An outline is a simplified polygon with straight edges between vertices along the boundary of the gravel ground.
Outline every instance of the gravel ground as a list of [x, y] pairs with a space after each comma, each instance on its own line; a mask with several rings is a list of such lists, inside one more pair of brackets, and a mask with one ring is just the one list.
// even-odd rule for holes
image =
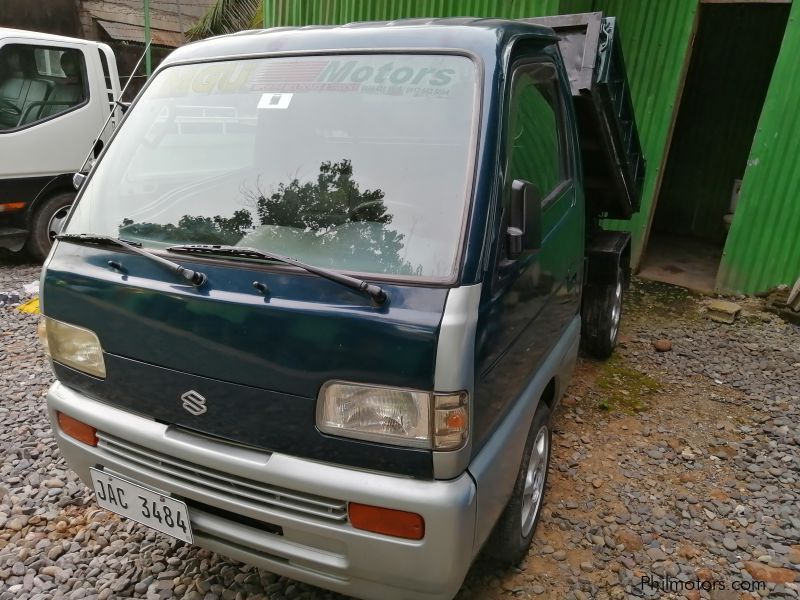
[[576, 377], [555, 417], [555, 444], [545, 508], [530, 555], [521, 569], [497, 573], [477, 564], [468, 580], [472, 598], [498, 598], [502, 592], [522, 597], [595, 599], [637, 597], [730, 600], [744, 598], [799, 598], [800, 594], [800, 384], [800, 328], [761, 310], [760, 300], [740, 300], [745, 310], [734, 325], [721, 325], [707, 319], [706, 300], [673, 287], [635, 282], [626, 304], [622, 341], [615, 357], [603, 364], [581, 359]]
[[[575, 379], [555, 417], [554, 453], [545, 508], [531, 552], [519, 569], [499, 571], [480, 559], [471, 571], [458, 600], [501, 598], [708, 598], [722, 600], [756, 597], [799, 598], [800, 590], [800, 329], [762, 311], [758, 300], [743, 300], [744, 312], [733, 326], [711, 323], [704, 313], [705, 300], [674, 288], [636, 282], [628, 300], [621, 346], [615, 358], [603, 364], [582, 358]], [[35, 335], [37, 317], [5, 305], [0, 314], [0, 599], [169, 597], [212, 600], [218, 598], [321, 599], [339, 596], [264, 572], [168, 538], [96, 508], [92, 495], [61, 460], [45, 416], [43, 395], [52, 377]], [[0, 294], [16, 290], [26, 300], [22, 286], [39, 278], [36, 266], [0, 264]], [[760, 580], [766, 584], [755, 594], [732, 590], [735, 585], [745, 590]], [[662, 588], [642, 583], [645, 576]]]

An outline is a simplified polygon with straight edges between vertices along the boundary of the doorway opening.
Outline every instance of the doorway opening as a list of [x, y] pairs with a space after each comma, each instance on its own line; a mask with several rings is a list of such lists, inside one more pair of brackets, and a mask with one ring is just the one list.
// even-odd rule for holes
[[705, 0], [699, 7], [699, 21], [659, 192], [650, 235], [639, 274], [643, 277], [666, 282], [701, 291], [712, 292], [727, 233], [735, 214], [738, 191], [781, 44], [791, 4], [768, 2], [727, 2]]

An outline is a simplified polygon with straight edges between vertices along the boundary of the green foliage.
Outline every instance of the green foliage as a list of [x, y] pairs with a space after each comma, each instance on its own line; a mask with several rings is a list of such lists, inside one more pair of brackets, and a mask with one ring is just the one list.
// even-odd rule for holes
[[633, 414], [647, 410], [650, 403], [661, 390], [659, 382], [642, 372], [635, 370], [615, 354], [603, 364], [601, 373], [597, 379], [596, 384], [602, 397], [597, 406], [603, 410], [613, 410]]
[[287, 184], [281, 183], [271, 195], [259, 194], [255, 204], [260, 224], [264, 226], [264, 237], [254, 238], [270, 248], [302, 247], [302, 251], [314, 257], [314, 264], [344, 269], [403, 274], [412, 274], [414, 270], [411, 264], [401, 258], [404, 235], [386, 227], [393, 220], [383, 200], [384, 194], [381, 189], [361, 191], [354, 179], [351, 161], [344, 159], [338, 162], [322, 162], [316, 181], [301, 183], [296, 177]]
[[[351, 160], [343, 159], [337, 162], [326, 161], [321, 164], [316, 180], [303, 183], [296, 177], [288, 183], [280, 183], [272, 194], [255, 193], [249, 198], [252, 209], [243, 208], [235, 211], [230, 217], [184, 215], [174, 224], [137, 223], [125, 218], [120, 226], [120, 236], [125, 237], [174, 244], [195, 244], [246, 245], [292, 256], [296, 252], [302, 255], [297, 257], [317, 265], [349, 270], [404, 274], [420, 273], [401, 254], [405, 247], [403, 235], [387, 227], [393, 220], [384, 201], [384, 193], [381, 189], [361, 191], [353, 176]], [[258, 218], [254, 222], [253, 211]]]
[[129, 219], [124, 219], [119, 231], [125, 235], [157, 241], [173, 243], [191, 243], [234, 244], [245, 235], [246, 231], [252, 228], [253, 222], [250, 212], [244, 208], [234, 212], [231, 218], [224, 218], [220, 216], [208, 217], [185, 215], [178, 221], [177, 225], [172, 224], [136, 223]]
[[253, 27], [261, 20], [262, 0], [217, 0], [196, 24], [191, 27], [186, 33], [187, 39], [194, 41], [213, 36], [233, 33]]
[[259, 196], [257, 203], [257, 212], [262, 225], [281, 225], [318, 232], [349, 222], [371, 222], [389, 224], [392, 219], [382, 201], [384, 194], [381, 190], [360, 192], [358, 184], [354, 181], [351, 161], [345, 159], [335, 163], [327, 161], [320, 164], [320, 171], [316, 181], [303, 184], [296, 178], [287, 185], [280, 183], [276, 192], [267, 197]]

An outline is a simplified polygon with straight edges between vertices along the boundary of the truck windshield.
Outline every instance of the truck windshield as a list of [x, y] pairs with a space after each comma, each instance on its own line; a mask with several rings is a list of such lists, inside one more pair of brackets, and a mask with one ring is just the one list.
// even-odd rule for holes
[[181, 244], [223, 244], [249, 247], [288, 256], [318, 266], [354, 272], [446, 279], [454, 273], [467, 197], [474, 123], [475, 69], [471, 60], [463, 56], [382, 54], [252, 59], [169, 67], [156, 76], [131, 112], [88, 183], [65, 232], [100, 234], [132, 240], [155, 249]]

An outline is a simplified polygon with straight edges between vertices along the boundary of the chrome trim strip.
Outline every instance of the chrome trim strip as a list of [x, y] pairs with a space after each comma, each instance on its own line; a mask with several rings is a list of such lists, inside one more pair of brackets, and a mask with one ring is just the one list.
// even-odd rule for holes
[[274, 508], [300, 512], [316, 517], [344, 523], [347, 519], [346, 502], [315, 496], [307, 497], [288, 490], [284, 490], [222, 473], [209, 470], [194, 464], [176, 460], [124, 441], [104, 433], [98, 431], [99, 447], [122, 460], [201, 486], [209, 488], [218, 493], [269, 505]]
[[306, 563], [326, 575], [346, 579], [342, 575], [349, 565], [346, 555], [315, 549], [289, 541], [279, 536], [219, 517], [190, 506], [189, 510], [191, 523], [194, 530], [206, 536], [217, 538], [228, 543], [236, 543], [263, 554], [274, 560]]

